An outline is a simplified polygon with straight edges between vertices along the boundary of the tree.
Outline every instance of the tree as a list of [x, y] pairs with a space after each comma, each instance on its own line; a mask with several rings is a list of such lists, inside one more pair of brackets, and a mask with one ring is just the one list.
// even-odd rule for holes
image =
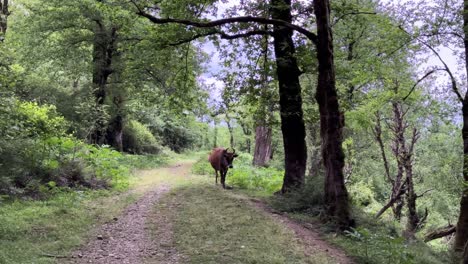
[[[461, 112], [463, 123], [461, 131], [461, 135], [463, 143], [463, 166], [462, 173], [463, 177], [462, 190], [460, 204], [460, 212], [456, 228], [456, 233], [454, 247], [455, 251], [462, 251], [468, 240], [468, 189], [465, 184], [468, 180], [468, 88], [464, 93], [460, 88], [458, 76], [451, 70], [445, 58], [438, 50], [440, 46], [458, 49], [458, 55], [461, 59], [460, 62], [464, 67], [465, 74], [468, 73], [468, 43], [467, 39], [468, 29], [468, 1], [462, 1], [442, 0], [431, 3], [426, 6], [422, 4], [414, 5], [410, 2], [404, 7], [399, 6], [393, 7], [394, 17], [399, 18], [400, 25], [399, 28], [409, 36], [411, 42], [418, 43], [421, 47], [420, 51], [433, 56], [440, 62], [440, 66], [435, 66], [428, 70], [427, 76], [439, 72], [445, 73], [448, 77], [449, 89], [456, 99], [461, 105]], [[422, 26], [413, 27], [414, 23], [418, 23]], [[425, 12], [414, 12], [424, 8]], [[440, 10], [446, 10], [441, 13]]]
[[10, 15], [9, 8], [9, 0], [1, 0], [0, 3], [0, 42], [3, 42], [7, 29], [8, 23], [7, 25], [8, 16]]
[[[465, 94], [462, 98], [458, 90], [459, 89], [453, 89], [454, 93], [458, 96], [462, 104], [462, 109], [463, 125], [462, 129], [463, 149], [463, 171], [464, 187], [460, 203], [460, 213], [456, 228], [456, 233], [454, 246], [457, 251], [464, 250], [468, 241], [468, 187], [466, 184], [468, 181], [468, 90], [467, 88]], [[464, 59], [466, 74], [468, 74], [468, 1], [463, 1], [463, 35], [464, 51], [465, 55]], [[468, 253], [468, 250], [464, 251]]]
[[[292, 39], [293, 30], [302, 33], [317, 46], [317, 56], [319, 60], [319, 79], [316, 98], [319, 103], [321, 118], [321, 136], [324, 148], [322, 153], [326, 170], [325, 195], [329, 215], [336, 219], [341, 228], [347, 228], [351, 223], [350, 217], [348, 196], [344, 182], [343, 173], [344, 155], [342, 149], [342, 129], [344, 125], [344, 117], [340, 112], [335, 83], [333, 56], [333, 47], [330, 23], [330, 9], [328, 1], [314, 1], [318, 30], [320, 38], [315, 34], [302, 27], [292, 24], [291, 7], [291, 2], [287, 0], [272, 0], [272, 19], [251, 16], [231, 17], [218, 20], [201, 22], [189, 19], [169, 18], [158, 18], [145, 11], [133, 1], [137, 9], [138, 14], [157, 24], [173, 23], [200, 28], [214, 29], [201, 35], [197, 33], [196, 37], [219, 34], [221, 37], [230, 39], [270, 33], [257, 30], [233, 35], [229, 35], [216, 28], [234, 23], [249, 23], [272, 24], [274, 28], [275, 48], [277, 63], [277, 71], [280, 90], [280, 103], [283, 137], [286, 155], [285, 162], [285, 174], [283, 192], [299, 187], [303, 184], [304, 178], [306, 154], [304, 123], [302, 119], [302, 100], [300, 96], [300, 86], [298, 78], [300, 74], [294, 54], [295, 49]], [[297, 132], [292, 132], [290, 128], [297, 129]]]
[[[283, 26], [275, 25], [273, 33], [276, 62], [276, 69], [279, 87], [280, 105], [281, 129], [283, 133], [285, 157], [285, 173], [282, 191], [284, 193], [303, 186], [304, 180], [307, 155], [305, 139], [305, 128], [303, 118], [301, 88], [299, 80], [300, 73], [295, 56], [295, 48], [292, 37], [293, 30]], [[291, 6], [291, 1], [287, 0], [271, 0], [271, 14], [272, 18], [292, 23]]]
[[344, 124], [344, 115], [340, 112], [338, 98], [335, 83], [335, 73], [332, 31], [330, 21], [330, 4], [328, 0], [315, 0], [314, 5], [317, 27], [317, 47], [318, 69], [318, 78], [316, 94], [316, 99], [319, 106], [321, 125], [322, 153], [325, 170], [325, 202], [327, 207], [328, 215], [334, 219], [340, 228], [348, 228], [352, 223], [350, 217], [349, 200], [347, 191], [344, 182], [343, 168], [344, 166], [344, 154], [342, 148], [342, 136]]

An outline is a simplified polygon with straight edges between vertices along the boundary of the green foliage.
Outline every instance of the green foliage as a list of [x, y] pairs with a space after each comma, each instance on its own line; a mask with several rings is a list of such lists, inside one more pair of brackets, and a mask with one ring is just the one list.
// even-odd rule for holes
[[47, 188], [80, 186], [92, 188], [104, 188], [110, 186], [120, 189], [126, 188], [128, 184], [128, 169], [118, 164], [118, 158], [122, 155], [106, 147], [95, 147], [84, 143], [66, 134], [66, 123], [63, 117], [58, 114], [53, 106], [40, 106], [36, 103], [28, 102], [22, 102], [13, 98], [2, 99], [0, 115], [1, 125], [0, 144], [0, 194], [42, 196], [47, 194]]
[[374, 192], [371, 187], [367, 184], [363, 182], [358, 182], [356, 183], [351, 184], [353, 185], [349, 185], [348, 191], [352, 201], [352, 203], [358, 206], [363, 207], [369, 206], [371, 204], [375, 202], [374, 197]]
[[124, 128], [123, 135], [123, 140], [124, 150], [127, 152], [137, 154], [155, 154], [161, 151], [161, 145], [151, 132], [146, 126], [139, 122], [134, 120], [130, 120]]
[[352, 257], [356, 259], [358, 263], [367, 263], [372, 264], [383, 263], [394, 264], [392, 263], [413, 264], [423, 263], [432, 264], [440, 264], [445, 263], [449, 256], [435, 254], [428, 246], [421, 242], [416, 241], [408, 243], [404, 238], [397, 235], [390, 229], [374, 226], [369, 229], [364, 227], [350, 230], [346, 232], [345, 236], [337, 237], [332, 240], [337, 243], [345, 249]]
[[36, 103], [32, 102], [23, 102], [18, 100], [13, 97], [7, 97], [3, 98], [0, 98], [0, 115], [1, 119], [0, 124], [0, 139], [36, 138], [34, 137], [45, 138], [53, 136], [65, 136], [66, 122], [63, 117], [56, 112], [56, 108], [52, 105], [48, 105], [40, 106]]
[[[245, 153], [240, 153], [238, 158], [235, 159], [233, 163], [234, 168], [228, 170], [228, 173], [226, 177], [226, 183], [231, 184], [240, 188], [245, 189], [261, 191], [271, 194], [280, 190], [283, 182], [284, 171], [273, 168], [258, 168], [252, 166], [252, 155]], [[195, 163], [192, 169], [192, 173], [202, 175], [210, 175], [210, 177], [214, 176], [215, 174], [214, 170], [209, 163], [207, 158], [203, 157]]]

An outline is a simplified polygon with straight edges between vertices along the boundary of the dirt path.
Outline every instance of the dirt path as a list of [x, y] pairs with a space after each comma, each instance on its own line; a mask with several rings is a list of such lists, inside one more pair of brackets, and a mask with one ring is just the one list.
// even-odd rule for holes
[[[170, 264], [187, 263], [187, 258], [176, 251], [173, 230], [173, 224], [170, 217], [163, 212], [153, 210], [161, 197], [180, 182], [189, 179], [192, 162], [184, 162], [170, 167], [144, 171], [139, 172], [139, 183], [132, 191], [142, 193], [142, 197], [138, 201], [126, 208], [124, 212], [99, 228], [89, 243], [73, 253], [68, 263], [81, 263], [114, 264], [125, 263], [133, 264], [148, 263], [166, 263]], [[304, 248], [305, 254], [311, 256], [318, 253], [323, 253], [334, 259], [333, 263], [348, 264], [354, 263], [343, 251], [331, 245], [322, 239], [319, 232], [312, 225], [308, 226], [296, 222], [284, 215], [277, 214], [261, 201], [244, 197], [251, 206], [268, 215], [275, 221], [280, 223], [294, 232], [296, 238]], [[151, 233], [149, 226], [157, 226], [156, 232]], [[239, 196], [235, 192], [231, 192], [235, 196]]]
[[[154, 263], [179, 263], [180, 256], [174, 248], [168, 245], [172, 245], [172, 225], [162, 216], [157, 216], [156, 219], [149, 219], [155, 216], [150, 212], [161, 196], [169, 191], [172, 181], [185, 176], [189, 173], [191, 167], [191, 163], [184, 163], [165, 168], [143, 171], [140, 176], [140, 180], [141, 184], [133, 191], [140, 191], [144, 193], [142, 197], [136, 202], [128, 207], [120, 216], [114, 218], [113, 221], [105, 224], [97, 230], [95, 237], [86, 245], [73, 253], [69, 263], [86, 263], [111, 264], [124, 263], [135, 264], [147, 262]], [[156, 242], [152, 240], [149, 234], [147, 226], [148, 222], [155, 223], [164, 227], [162, 232], [157, 233], [158, 237]]]
[[302, 224], [295, 221], [282, 214], [280, 214], [270, 208], [261, 201], [254, 199], [250, 199], [250, 203], [256, 208], [265, 213], [271, 216], [272, 218], [281, 223], [293, 231], [295, 235], [299, 240], [304, 247], [305, 255], [312, 255], [315, 253], [320, 252], [324, 253], [334, 259], [339, 264], [351, 264], [355, 263], [352, 259], [347, 256], [344, 251], [332, 245], [326, 241], [321, 237], [320, 233], [314, 225], [310, 224]]

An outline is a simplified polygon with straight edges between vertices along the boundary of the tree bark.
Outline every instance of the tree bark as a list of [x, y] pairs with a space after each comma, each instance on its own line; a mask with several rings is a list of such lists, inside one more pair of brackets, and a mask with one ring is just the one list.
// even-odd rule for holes
[[[104, 25], [102, 20], [97, 19], [95, 21], [93, 45], [93, 75], [92, 80], [96, 105], [96, 107], [103, 107], [105, 103], [107, 95], [107, 91], [106, 87], [108, 82], [109, 77], [113, 72], [112, 67], [113, 61], [113, 57], [117, 51], [117, 29], [113, 28], [109, 30]], [[105, 144], [107, 124], [101, 117], [96, 120], [95, 128], [91, 135], [92, 142], [96, 144]]]
[[255, 134], [255, 148], [253, 161], [253, 165], [256, 166], [263, 167], [267, 165], [270, 160], [272, 148], [272, 128], [265, 126], [257, 126]]
[[214, 126], [214, 133], [213, 144], [213, 148], [214, 148], [218, 147], [218, 141], [217, 143], [218, 137], [218, 121], [215, 116], [213, 120]]
[[246, 137], [245, 143], [246, 145], [246, 149], [247, 153], [251, 153], [251, 141], [250, 137], [252, 133], [251, 129], [249, 125], [242, 122], [240, 122], [240, 124], [242, 128], [243, 132]]
[[9, 9], [9, 0], [0, 0], [0, 42], [3, 42], [5, 38], [5, 36], [7, 29], [8, 24], [7, 21], [9, 19], [7, 19], [10, 14]]
[[106, 142], [111, 146], [118, 150], [118, 151], [123, 152], [124, 147], [123, 144], [123, 139], [124, 117], [124, 101], [122, 97], [118, 95], [113, 97], [114, 105], [116, 108], [116, 115], [112, 119], [107, 128], [107, 135]]
[[230, 137], [230, 147], [232, 148], [236, 147], [234, 145], [234, 129], [231, 124], [231, 119], [227, 113], [226, 114], [226, 121]]
[[452, 225], [447, 225], [449, 226], [442, 227], [428, 233], [424, 236], [424, 242], [428, 242], [436, 239], [451, 235], [452, 234], [456, 232], [456, 227]]
[[[468, 189], [465, 183], [460, 203], [460, 213], [456, 229], [457, 230], [455, 238], [454, 249], [457, 251], [462, 251], [467, 243], [468, 239]], [[463, 150], [463, 178], [466, 184], [468, 181], [468, 90], [463, 99], [462, 104], [463, 127], [462, 128]], [[466, 73], [468, 74], [468, 1], [464, 1], [463, 12], [463, 24], [464, 38], [465, 60]]]
[[[460, 203], [460, 213], [456, 229], [457, 230], [455, 238], [454, 249], [457, 251], [463, 251], [464, 247], [468, 240], [468, 188], [464, 186]], [[462, 135], [463, 141], [463, 151], [464, 155], [463, 160], [463, 178], [465, 182], [468, 182], [468, 98], [465, 96], [462, 107], [463, 119]], [[466, 51], [468, 51], [468, 46], [466, 40], [465, 43]], [[465, 1], [465, 10], [467, 5]], [[466, 12], [463, 17], [467, 16]], [[468, 22], [468, 19], [465, 19], [465, 24], [467, 20]], [[465, 11], [468, 12], [468, 10]]]
[[318, 68], [318, 83], [316, 93], [316, 99], [319, 106], [321, 130], [321, 135], [323, 147], [322, 152], [325, 171], [325, 200], [328, 215], [335, 221], [340, 229], [347, 229], [351, 224], [348, 193], [344, 181], [343, 169], [344, 165], [344, 154], [342, 148], [342, 132], [344, 125], [344, 116], [339, 109], [339, 105], [335, 83], [335, 73], [332, 32], [330, 24], [330, 6], [328, 0], [314, 0], [314, 9], [316, 18], [318, 42], [317, 46]]
[[[299, 81], [300, 72], [295, 55], [295, 49], [292, 37], [293, 31], [289, 28], [284, 26], [274, 25], [274, 44], [279, 86], [281, 123], [281, 128], [283, 136], [285, 159], [285, 174], [281, 191], [283, 193], [295, 190], [302, 187], [304, 183], [307, 154], [305, 139], [305, 129], [303, 117], [301, 87]], [[271, 14], [273, 19], [285, 21], [291, 23], [292, 19], [291, 12], [291, 0], [271, 0]]]

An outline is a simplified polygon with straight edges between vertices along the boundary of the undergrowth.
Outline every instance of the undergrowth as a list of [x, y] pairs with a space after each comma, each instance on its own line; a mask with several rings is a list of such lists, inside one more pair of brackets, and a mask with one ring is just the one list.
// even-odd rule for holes
[[[265, 193], [271, 194], [280, 190], [283, 182], [284, 171], [275, 168], [253, 167], [252, 165], [252, 157], [250, 154], [242, 153], [235, 159], [233, 163], [234, 168], [228, 170], [226, 178], [226, 184], [235, 186], [242, 189], [246, 189], [267, 192]], [[207, 157], [201, 157], [194, 165], [192, 169], [192, 173], [200, 175], [208, 175], [213, 178], [214, 183], [215, 172], [208, 161]], [[218, 176], [218, 183], [220, 179]]]
[[92, 152], [88, 157], [95, 167], [95, 173], [111, 178], [111, 189], [99, 189], [60, 187], [52, 182], [38, 188], [44, 194], [41, 199], [12, 198], [5, 197], [0, 202], [0, 263], [56, 263], [54, 256], [68, 256], [71, 250], [83, 244], [93, 227], [110, 220], [128, 205], [136, 199], [139, 194], [138, 192], [122, 192], [129, 188], [131, 181], [130, 170], [138, 168], [154, 168], [168, 163], [171, 155], [161, 156], [140, 156], [122, 155], [109, 149]]

